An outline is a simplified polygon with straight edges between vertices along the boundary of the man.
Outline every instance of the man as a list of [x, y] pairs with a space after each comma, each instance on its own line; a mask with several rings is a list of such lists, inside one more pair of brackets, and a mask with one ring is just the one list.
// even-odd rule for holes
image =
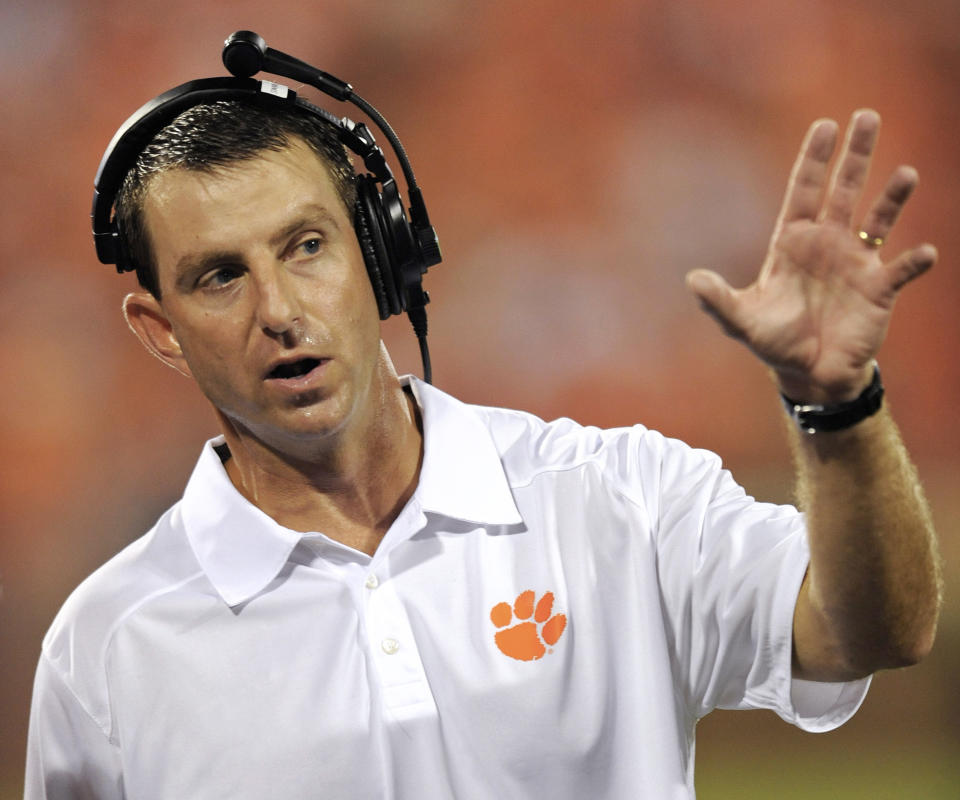
[[714, 273], [694, 271], [687, 283], [708, 312], [766, 363], [806, 429], [792, 436], [805, 515], [748, 498], [713, 457], [641, 427], [603, 432], [511, 411], [470, 407], [415, 379], [399, 379], [379, 338], [377, 308], [352, 226], [350, 184], [316, 132], [282, 114], [223, 104], [196, 108], [164, 130], [148, 148], [121, 195], [117, 214], [146, 286], [123, 303], [128, 323], [152, 354], [195, 380], [216, 411], [223, 436], [207, 444], [182, 499], [149, 532], [89, 578], [68, 600], [45, 640], [36, 680], [28, 758], [27, 797], [347, 797], [354, 798], [693, 797], [694, 723], [712, 708], [769, 708], [808, 730], [830, 730], [856, 711], [873, 671], [917, 662], [932, 645], [939, 605], [936, 546], [921, 490], [882, 398], [875, 362], [898, 289], [932, 265], [937, 252], [926, 244], [884, 263], [879, 250], [918, 179], [912, 168], [899, 168], [859, 226], [853, 222], [880, 122], [871, 110], [855, 113], [831, 178], [838, 127], [830, 121], [815, 122], [801, 148], [765, 263], [755, 284], [736, 292]]

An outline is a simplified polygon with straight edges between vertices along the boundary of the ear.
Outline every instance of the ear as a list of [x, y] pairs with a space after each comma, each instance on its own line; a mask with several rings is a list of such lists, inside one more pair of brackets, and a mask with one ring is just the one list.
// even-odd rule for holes
[[128, 325], [147, 350], [166, 364], [187, 377], [193, 377], [176, 335], [159, 302], [148, 292], [129, 293], [123, 300], [123, 314]]

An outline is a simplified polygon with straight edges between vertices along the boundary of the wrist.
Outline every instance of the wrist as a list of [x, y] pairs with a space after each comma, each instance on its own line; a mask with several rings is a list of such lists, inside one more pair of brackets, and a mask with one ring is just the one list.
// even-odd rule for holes
[[871, 378], [868, 385], [855, 398], [833, 403], [814, 403], [793, 399], [782, 391], [781, 397], [788, 414], [803, 432], [810, 434], [843, 430], [851, 427], [877, 412], [881, 407], [884, 390], [878, 365], [873, 361]]
[[772, 370], [772, 374], [781, 394], [793, 399], [799, 404], [814, 405], [833, 405], [855, 400], [872, 381], [874, 374], [875, 360], [871, 360], [860, 368], [859, 372], [854, 372], [842, 378], [836, 376], [829, 385], [814, 381], [809, 373], [799, 370]]

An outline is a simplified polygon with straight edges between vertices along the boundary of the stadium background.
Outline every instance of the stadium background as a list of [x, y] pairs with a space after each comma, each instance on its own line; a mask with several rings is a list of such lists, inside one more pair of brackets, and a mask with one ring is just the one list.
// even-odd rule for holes
[[[845, 121], [858, 106], [876, 107], [885, 118], [871, 189], [900, 161], [918, 166], [922, 185], [887, 247], [890, 253], [924, 239], [939, 245], [942, 262], [901, 297], [881, 362], [892, 406], [930, 494], [950, 580], [940, 637], [932, 657], [916, 669], [879, 675], [861, 713], [842, 730], [819, 736], [800, 734], [767, 713], [713, 713], [698, 726], [698, 791], [700, 798], [954, 798], [959, 784], [960, 704], [954, 682], [960, 665], [960, 604], [956, 601], [960, 369], [957, 365], [960, 229], [957, 223], [960, 7], [954, 0], [768, 0], [616, 0], [529, 2], [498, 0], [345, 0], [290, 2], [151, 0], [4, 0], [0, 6], [0, 72], [4, 79], [0, 153], [4, 205], [0, 220], [0, 659], [0, 799], [19, 797], [32, 673], [43, 633], [68, 592], [94, 568], [146, 529], [177, 496], [214, 421], [190, 383], [145, 354], [122, 322], [118, 306], [134, 280], [96, 262], [87, 215], [93, 175], [111, 133], [141, 102], [182, 81], [222, 73], [219, 43], [235, 28], [255, 29], [272, 45], [349, 81], [389, 119], [408, 149], [443, 245], [445, 260], [428, 275], [435, 383], [462, 398], [607, 426], [640, 422], [719, 453], [749, 491], [762, 498], [788, 502], [792, 494], [779, 405], [761, 366], [703, 316], [682, 285], [687, 270], [708, 265], [743, 286], [758, 268], [797, 146], [809, 122], [822, 115]], [[421, 369], [407, 321], [394, 320], [384, 330], [401, 372]], [[355, 117], [355, 109], [328, 101], [328, 109]]]

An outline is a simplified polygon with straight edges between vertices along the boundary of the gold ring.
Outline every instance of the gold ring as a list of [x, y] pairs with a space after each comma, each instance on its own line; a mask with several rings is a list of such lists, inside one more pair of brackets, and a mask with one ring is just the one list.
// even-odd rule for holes
[[880, 248], [884, 243], [884, 238], [872, 236], [862, 229], [858, 233], [858, 237], [867, 245], [872, 248]]

